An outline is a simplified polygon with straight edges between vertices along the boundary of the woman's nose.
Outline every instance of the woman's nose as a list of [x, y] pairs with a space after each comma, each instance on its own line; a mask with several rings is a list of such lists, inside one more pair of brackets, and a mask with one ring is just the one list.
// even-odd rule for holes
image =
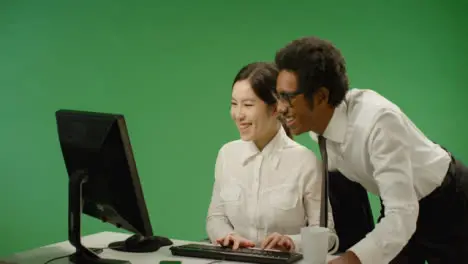
[[243, 112], [239, 112], [238, 117], [237, 115], [238, 120], [244, 120], [245, 118], [245, 114]]
[[245, 118], [245, 114], [241, 107], [238, 107], [234, 112], [234, 116], [236, 120], [241, 120]]

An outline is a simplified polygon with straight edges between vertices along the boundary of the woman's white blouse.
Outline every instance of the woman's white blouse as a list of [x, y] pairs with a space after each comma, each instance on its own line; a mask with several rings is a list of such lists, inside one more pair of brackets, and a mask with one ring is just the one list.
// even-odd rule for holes
[[[227, 143], [220, 150], [217, 157], [215, 169], [215, 180], [207, 218], [207, 233], [212, 242], [233, 232], [254, 242], [259, 247], [266, 235], [275, 232], [285, 235], [289, 235], [295, 243], [296, 250], [300, 250], [300, 228], [308, 225], [319, 225], [322, 172], [321, 163], [312, 151], [294, 141], [288, 137], [283, 128], [280, 128], [277, 134], [260, 153], [253, 142], [238, 140]], [[329, 227], [333, 230], [334, 226], [332, 212], [329, 204]]]

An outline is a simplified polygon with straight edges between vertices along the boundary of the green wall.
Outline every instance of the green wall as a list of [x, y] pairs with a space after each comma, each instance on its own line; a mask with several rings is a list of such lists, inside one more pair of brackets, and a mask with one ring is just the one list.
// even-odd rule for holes
[[[181, 1], [18, 1], [2, 0], [0, 4], [0, 90], [1, 137], [0, 230], [0, 256], [67, 239], [67, 179], [57, 140], [54, 111], [63, 108], [125, 113], [155, 233], [171, 237], [191, 240], [205, 237], [204, 222], [211, 191], [214, 164], [218, 148], [224, 143], [238, 136], [228, 114], [231, 82], [238, 69], [246, 63], [257, 60], [271, 60], [276, 50], [294, 38], [314, 34], [334, 41], [346, 56], [352, 85], [356, 87], [375, 89], [401, 106], [407, 113], [432, 139], [445, 145], [468, 163], [466, 111], [467, 32], [466, 5], [439, 1], [425, 1], [424, 6], [406, 1], [378, 4], [374, 1], [319, 1], [288, 2], [284, 1]], [[87, 217], [84, 224], [84, 234], [116, 229]], [[316, 151], [316, 147], [306, 135], [297, 139]], [[373, 201], [374, 210], [379, 205]]]

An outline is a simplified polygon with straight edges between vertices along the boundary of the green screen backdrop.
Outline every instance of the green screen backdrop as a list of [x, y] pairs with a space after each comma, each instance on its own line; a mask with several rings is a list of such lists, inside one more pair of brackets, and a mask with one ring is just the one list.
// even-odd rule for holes
[[[206, 1], [90, 1], [24, 1], [2, 0], [0, 4], [0, 158], [0, 256], [67, 239], [67, 178], [57, 138], [54, 112], [59, 108], [122, 113], [126, 118], [145, 195], [155, 233], [173, 238], [194, 240], [206, 237], [204, 223], [212, 187], [214, 164], [218, 149], [225, 143], [239, 136], [229, 116], [231, 82], [237, 72], [244, 64], [258, 60], [272, 60], [276, 50], [294, 38], [309, 35], [315, 35], [332, 40], [346, 56], [352, 87], [374, 89], [398, 104], [428, 136], [447, 147], [458, 157], [468, 162], [466, 85], [467, 53], [467, 5], [451, 1], [385, 1], [310, 1]], [[85, 216], [84, 234], [117, 229]], [[316, 146], [305, 134], [297, 139], [318, 153]], [[378, 202], [371, 196], [374, 213], [378, 213]]]

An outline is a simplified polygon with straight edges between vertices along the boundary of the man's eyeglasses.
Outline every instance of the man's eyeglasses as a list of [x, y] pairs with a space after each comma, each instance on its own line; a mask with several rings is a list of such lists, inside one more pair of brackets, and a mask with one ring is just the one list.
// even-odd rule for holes
[[297, 96], [304, 93], [302, 91], [288, 92], [276, 92], [275, 90], [274, 95], [277, 101], [283, 102], [287, 102], [290, 106], [291, 104], [293, 99]]

